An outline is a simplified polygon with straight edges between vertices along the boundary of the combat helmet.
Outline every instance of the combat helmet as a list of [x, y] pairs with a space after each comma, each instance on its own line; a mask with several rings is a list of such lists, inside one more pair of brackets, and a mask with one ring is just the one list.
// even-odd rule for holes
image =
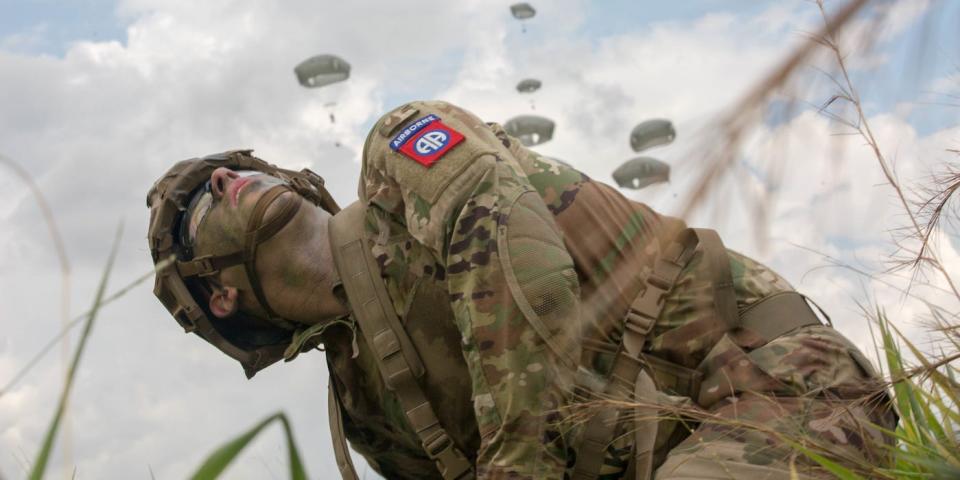
[[[293, 335], [292, 323], [276, 315], [264, 297], [255, 266], [257, 246], [271, 237], [290, 221], [302, 203], [290, 195], [280, 195], [286, 192], [292, 192], [335, 215], [339, 208], [324, 186], [323, 178], [306, 168], [298, 172], [277, 167], [252, 155], [252, 150], [234, 150], [207, 156], [179, 161], [154, 183], [147, 196], [147, 205], [150, 210], [148, 239], [153, 261], [158, 267], [153, 292], [187, 333], [194, 333], [226, 354], [241, 363], [248, 378], [281, 358]], [[203, 208], [204, 198], [209, 196], [209, 180], [213, 171], [221, 166], [235, 171], [263, 173], [281, 179], [283, 183], [270, 188], [258, 201], [249, 220], [242, 249], [224, 254], [195, 256], [190, 235], [197, 210]], [[243, 265], [250, 284], [261, 306], [269, 315], [259, 319], [241, 311], [227, 319], [219, 319], [211, 313], [205, 298], [209, 298], [210, 285], [203, 279], [233, 265]], [[277, 201], [283, 202], [269, 221], [263, 222], [267, 207]]]

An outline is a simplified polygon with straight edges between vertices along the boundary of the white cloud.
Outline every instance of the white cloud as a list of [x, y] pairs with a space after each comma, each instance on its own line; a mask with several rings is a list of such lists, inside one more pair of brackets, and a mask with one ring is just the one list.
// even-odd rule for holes
[[960, 72], [957, 73], [949, 74], [933, 80], [930, 87], [931, 93], [938, 94], [948, 94], [960, 91]]

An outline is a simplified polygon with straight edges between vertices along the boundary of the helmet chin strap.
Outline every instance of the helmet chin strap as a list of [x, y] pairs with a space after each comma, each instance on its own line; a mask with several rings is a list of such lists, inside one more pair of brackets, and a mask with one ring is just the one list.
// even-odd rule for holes
[[[301, 204], [301, 196], [287, 184], [280, 184], [271, 188], [259, 198], [249, 219], [244, 237], [244, 245], [243, 250], [224, 255], [208, 255], [186, 262], [178, 262], [178, 270], [182, 277], [197, 276], [201, 277], [213, 275], [228, 267], [243, 264], [249, 284], [260, 305], [267, 315], [267, 320], [278, 327], [295, 331], [296, 325], [280, 317], [269, 304], [256, 271], [256, 255], [259, 245], [270, 239], [289, 223], [298, 211]], [[268, 208], [277, 201], [281, 202], [275, 215], [264, 224], [263, 221]], [[281, 196], [288, 192], [293, 195]]]
[[[258, 201], [248, 222], [245, 238], [243, 261], [248, 280], [255, 295], [261, 306], [268, 315], [268, 319], [282, 328], [295, 329], [295, 325], [288, 321], [281, 318], [269, 305], [256, 272], [256, 254], [258, 246], [272, 237], [291, 221], [300, 208], [301, 199], [288, 185], [276, 185], [268, 190]], [[263, 219], [269, 207], [285, 193], [293, 194], [282, 197], [282, 202], [276, 215], [264, 224]]]

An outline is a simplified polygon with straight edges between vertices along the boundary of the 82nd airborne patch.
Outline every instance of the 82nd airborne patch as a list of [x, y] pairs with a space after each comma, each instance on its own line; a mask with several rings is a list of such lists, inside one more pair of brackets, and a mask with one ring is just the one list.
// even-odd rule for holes
[[430, 114], [414, 122], [400, 132], [390, 143], [391, 150], [398, 151], [428, 168], [459, 143], [464, 140], [464, 135], [443, 123], [436, 115]]

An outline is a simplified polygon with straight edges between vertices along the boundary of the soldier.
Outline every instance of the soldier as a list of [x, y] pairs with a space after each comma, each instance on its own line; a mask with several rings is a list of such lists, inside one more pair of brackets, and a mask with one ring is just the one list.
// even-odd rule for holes
[[[687, 228], [681, 220], [660, 215], [570, 167], [527, 150], [498, 126], [444, 102], [411, 102], [382, 117], [369, 134], [364, 150], [358, 201], [340, 211], [316, 174], [280, 169], [252, 156], [248, 149], [179, 162], [150, 190], [150, 246], [156, 263], [173, 256], [176, 260], [157, 274], [155, 293], [181, 325], [239, 361], [249, 377], [272, 363], [323, 346], [330, 371], [330, 416], [338, 464], [344, 478], [356, 478], [343, 438], [386, 478], [658, 478], [818, 478], [823, 475], [790, 442], [829, 448], [834, 460], [846, 464], [881, 461], [873, 443], [883, 439], [869, 423], [892, 426], [891, 414], [860, 401], [876, 375], [860, 351], [818, 317], [784, 279], [757, 262], [725, 248], [714, 231]], [[626, 408], [577, 409], [598, 399], [634, 403]]]

